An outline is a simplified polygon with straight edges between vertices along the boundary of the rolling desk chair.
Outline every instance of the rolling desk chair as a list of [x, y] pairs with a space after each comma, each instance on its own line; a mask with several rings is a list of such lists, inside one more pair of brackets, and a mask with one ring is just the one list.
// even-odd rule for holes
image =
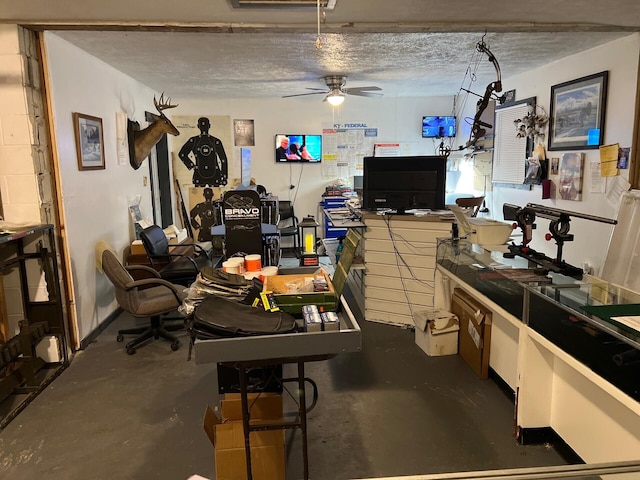
[[[127, 354], [131, 355], [135, 353], [138, 346], [150, 339], [161, 338], [170, 342], [172, 351], [179, 349], [179, 340], [168, 332], [184, 329], [183, 321], [176, 325], [164, 326], [160, 317], [177, 309], [182, 303], [186, 295], [181, 286], [175, 285], [161, 278], [158, 273], [149, 267], [140, 265], [125, 268], [116, 257], [113, 252], [107, 249], [102, 252], [102, 269], [115, 288], [115, 295], [119, 306], [134, 317], [150, 317], [150, 322], [149, 326], [119, 330], [116, 341], [123, 341], [124, 335], [131, 334], [138, 335], [131, 342], [127, 343], [125, 347]], [[134, 280], [130, 273], [134, 270], [141, 270], [154, 277]]]
[[[177, 253], [171, 253], [169, 250], [169, 243], [165, 234], [161, 227], [155, 225], [151, 225], [140, 232], [140, 237], [150, 261], [151, 267], [159, 272], [162, 278], [173, 283], [188, 286], [195, 281], [197, 275], [204, 266], [211, 266], [211, 261], [205, 250], [197, 244], [193, 243], [183, 243], [179, 246], [186, 247], [193, 247], [195, 250], [195, 256]], [[161, 259], [169, 262], [163, 268], [156, 268], [155, 262]]]

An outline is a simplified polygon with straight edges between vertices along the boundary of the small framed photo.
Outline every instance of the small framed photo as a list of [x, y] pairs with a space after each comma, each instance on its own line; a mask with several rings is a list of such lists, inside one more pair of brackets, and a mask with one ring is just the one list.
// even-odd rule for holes
[[234, 142], [236, 146], [255, 146], [254, 120], [248, 119], [234, 119], [233, 123], [234, 125]]
[[607, 93], [608, 71], [598, 73], [559, 84], [551, 87], [550, 117], [549, 124], [549, 150], [573, 150], [596, 149], [603, 144], [606, 101]]
[[92, 170], [105, 169], [105, 161], [102, 118], [95, 117], [74, 112], [73, 117], [78, 165], [79, 170]]

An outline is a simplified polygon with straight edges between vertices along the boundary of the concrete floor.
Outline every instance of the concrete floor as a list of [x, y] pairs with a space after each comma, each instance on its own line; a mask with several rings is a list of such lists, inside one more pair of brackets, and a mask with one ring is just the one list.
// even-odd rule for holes
[[[428, 357], [415, 345], [413, 331], [393, 326], [363, 321], [360, 312], [354, 312], [362, 327], [363, 345], [362, 353], [340, 355], [328, 361], [308, 363], [305, 373], [319, 384], [319, 402], [308, 416], [310, 477], [315, 480], [328, 480], [566, 464], [570, 461], [551, 445], [521, 446], [514, 440], [513, 400], [492, 380], [479, 380], [459, 356]], [[61, 480], [76, 479], [145, 479], [184, 480], [194, 473], [213, 480], [215, 476], [213, 449], [201, 426], [206, 404], [219, 405], [215, 367], [187, 361], [187, 337], [181, 331], [182, 347], [174, 353], [166, 342], [155, 341], [141, 348], [131, 357], [115, 339], [117, 330], [137, 323], [129, 315], [121, 314], [88, 348], [76, 354], [70, 366], [0, 433], [0, 478]], [[287, 479], [303, 478], [299, 432], [288, 431]]]

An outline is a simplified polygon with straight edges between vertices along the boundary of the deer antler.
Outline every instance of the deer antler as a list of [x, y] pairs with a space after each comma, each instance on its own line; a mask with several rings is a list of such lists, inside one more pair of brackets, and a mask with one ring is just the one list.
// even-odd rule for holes
[[164, 99], [164, 92], [163, 92], [158, 102], [156, 99], [154, 95], [154, 104], [157, 109], [161, 114], [163, 110], [176, 107], [179, 105], [172, 105], [171, 103], [171, 99], [168, 97], [166, 101]]

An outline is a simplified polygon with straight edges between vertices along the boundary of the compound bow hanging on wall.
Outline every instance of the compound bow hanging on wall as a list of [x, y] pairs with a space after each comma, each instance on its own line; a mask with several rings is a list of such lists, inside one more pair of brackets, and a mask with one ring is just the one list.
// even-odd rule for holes
[[[491, 100], [495, 100], [501, 105], [506, 99], [505, 95], [499, 96], [495, 94], [502, 92], [501, 72], [499, 64], [496, 58], [487, 46], [483, 36], [482, 40], [476, 44], [477, 51], [483, 54], [486, 54], [489, 60], [493, 65], [496, 71], [497, 79], [486, 86], [484, 94], [477, 103], [477, 109], [474, 117], [469, 139], [465, 145], [459, 147], [460, 150], [474, 147], [479, 139], [486, 134], [486, 128], [492, 128], [492, 125], [482, 121], [481, 118], [484, 112], [487, 108]], [[480, 95], [466, 89], [460, 89], [479, 97]]]

